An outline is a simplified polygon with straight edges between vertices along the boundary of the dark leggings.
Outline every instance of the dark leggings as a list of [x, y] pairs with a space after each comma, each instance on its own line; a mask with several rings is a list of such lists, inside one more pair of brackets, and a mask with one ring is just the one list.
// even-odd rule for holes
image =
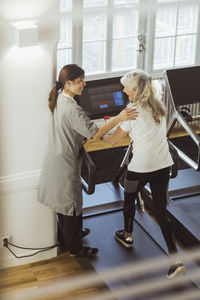
[[133, 221], [135, 214], [135, 200], [137, 195], [146, 184], [149, 183], [152, 194], [153, 202], [153, 213], [161, 229], [163, 236], [165, 240], [170, 254], [178, 252], [174, 240], [172, 225], [169, 219], [167, 218], [166, 213], [167, 197], [169, 177], [169, 168], [165, 168], [152, 172], [144, 173], [140, 173], [128, 171], [126, 175], [124, 187], [124, 205], [123, 210], [125, 231], [132, 233], [133, 229]]

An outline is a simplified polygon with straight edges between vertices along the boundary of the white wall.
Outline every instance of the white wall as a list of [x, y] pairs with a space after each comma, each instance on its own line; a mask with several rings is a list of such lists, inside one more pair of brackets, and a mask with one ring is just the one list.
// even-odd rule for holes
[[[1, 235], [10, 235], [13, 243], [28, 247], [43, 247], [54, 244], [56, 239], [55, 225], [55, 216], [51, 210], [37, 202], [37, 185], [44, 155], [46, 146], [48, 126], [48, 115], [47, 102], [48, 94], [52, 86], [55, 79], [56, 59], [56, 46], [59, 35], [59, 0], [1, 0], [0, 5], [0, 39], [1, 43], [0, 62], [0, 139], [1, 145], [0, 160], [0, 202], [1, 210], [0, 221]], [[13, 37], [10, 23], [17, 20], [35, 20], [39, 28], [39, 46], [19, 48], [13, 45]], [[49, 251], [26, 260], [15, 259], [6, 248], [0, 250], [0, 256], [4, 266], [15, 265], [40, 259], [55, 255], [57, 249]], [[17, 251], [18, 255], [29, 254], [29, 252], [24, 253]]]

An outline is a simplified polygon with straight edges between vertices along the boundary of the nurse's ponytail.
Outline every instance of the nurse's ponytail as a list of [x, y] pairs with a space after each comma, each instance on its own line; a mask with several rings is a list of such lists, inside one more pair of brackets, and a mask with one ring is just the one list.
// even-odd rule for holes
[[84, 76], [84, 70], [77, 65], [75, 64], [67, 64], [69, 65], [65, 65], [61, 70], [59, 76], [58, 81], [55, 82], [55, 85], [49, 94], [48, 101], [48, 106], [52, 113], [54, 110], [57, 104], [57, 100], [59, 93], [63, 91], [64, 88], [67, 81], [72, 81], [82, 76]]
[[57, 99], [59, 91], [61, 88], [60, 82], [58, 81], [56, 81], [55, 84], [54, 88], [53, 88], [49, 94], [48, 101], [48, 106], [51, 111], [52, 112], [53, 112], [55, 108], [57, 103]]

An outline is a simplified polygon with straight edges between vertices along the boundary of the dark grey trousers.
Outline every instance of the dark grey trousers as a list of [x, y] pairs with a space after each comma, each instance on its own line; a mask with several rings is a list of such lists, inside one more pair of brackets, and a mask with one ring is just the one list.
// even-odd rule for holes
[[74, 216], [68, 216], [57, 213], [58, 220], [57, 225], [57, 235], [58, 241], [60, 244], [60, 248], [61, 252], [64, 252], [69, 250], [72, 254], [76, 252], [80, 249], [82, 245], [81, 240], [82, 226], [83, 222], [81, 213], [78, 217], [74, 213]]

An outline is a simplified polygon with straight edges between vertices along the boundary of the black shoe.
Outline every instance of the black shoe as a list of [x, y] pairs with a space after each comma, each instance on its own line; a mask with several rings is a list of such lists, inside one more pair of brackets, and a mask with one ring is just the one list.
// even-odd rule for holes
[[88, 228], [84, 228], [82, 229], [81, 238], [82, 238], [86, 236], [90, 233], [90, 229]]
[[127, 248], [131, 248], [133, 245], [133, 238], [131, 237], [125, 238], [125, 231], [123, 230], [119, 230], [115, 232], [115, 237], [118, 242], [119, 242]]
[[179, 264], [172, 265], [169, 270], [167, 276], [168, 279], [172, 279], [173, 278], [179, 274], [184, 274], [185, 272], [185, 266], [181, 263], [177, 263]]
[[61, 255], [62, 254], [67, 251], [62, 245], [59, 245], [57, 248], [57, 256]]
[[70, 256], [75, 257], [86, 257], [91, 258], [96, 256], [98, 252], [98, 248], [93, 248], [85, 246], [81, 246], [81, 247], [77, 252], [73, 253], [69, 251]]

